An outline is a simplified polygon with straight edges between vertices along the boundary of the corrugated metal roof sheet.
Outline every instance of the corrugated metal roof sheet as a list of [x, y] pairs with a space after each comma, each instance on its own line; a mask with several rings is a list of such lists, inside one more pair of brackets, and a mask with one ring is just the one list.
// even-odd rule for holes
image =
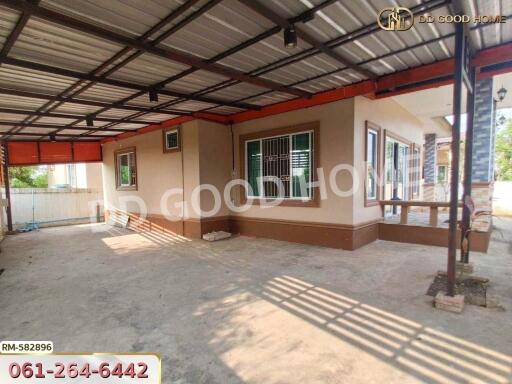
[[0, 43], [3, 48], [5, 41], [10, 34], [20, 16], [19, 12], [14, 11], [4, 7], [0, 7]]
[[0, 86], [5, 88], [29, 91], [35, 91], [55, 95], [63, 91], [68, 87], [76, 82], [76, 79], [57, 75], [49, 74], [39, 71], [23, 69], [18, 67], [2, 64], [0, 67]]
[[110, 85], [96, 84], [80, 94], [80, 98], [91, 100], [101, 101], [108, 102], [114, 102], [123, 99], [132, 95], [136, 93], [136, 91], [124, 88], [111, 86]]
[[174, 108], [186, 111], [194, 112], [195, 111], [199, 111], [208, 108], [214, 107], [217, 105], [213, 104], [196, 101], [185, 101], [183, 102], [182, 102], [172, 106], [172, 108]]
[[[313, 93], [324, 91], [360, 81], [365, 77], [299, 39], [297, 48], [290, 50], [283, 47], [282, 32], [278, 32], [220, 60], [218, 64]], [[379, 75], [383, 75], [453, 57], [454, 39], [450, 37], [395, 54], [389, 54], [428, 41], [453, 34], [454, 29], [452, 24], [416, 24], [408, 33], [390, 33], [382, 30], [333, 47], [335, 53]], [[37, 18], [31, 17], [9, 53], [10, 57], [80, 72], [86, 74], [92, 72], [123, 49], [120, 44]], [[210, 59], [273, 28], [273, 23], [236, 0], [224, 0], [160, 42], [160, 47], [172, 48], [197, 57]], [[185, 0], [73, 0], [42, 0], [39, 5], [132, 38], [138, 38], [183, 4]], [[296, 25], [320, 42], [326, 43], [375, 23], [377, 13], [383, 8], [398, 5], [411, 8], [427, 1], [415, 0], [338, 0], [318, 11], [313, 19]], [[188, 94], [197, 94], [226, 101], [243, 101], [257, 105], [267, 105], [297, 97], [289, 94], [230, 79], [225, 76], [204, 70], [196, 70], [164, 86], [166, 89]], [[109, 78], [148, 87], [188, 70], [190, 66], [147, 53], [145, 53], [110, 74]], [[77, 79], [3, 64], [0, 68], [0, 87], [54, 95], [59, 95], [77, 83]], [[193, 112], [206, 109], [213, 113], [228, 114], [239, 112], [240, 108], [191, 100], [187, 101], [160, 94], [158, 103], [151, 103], [145, 93], [126, 104], [149, 108], [172, 104], [167, 108]], [[82, 115], [98, 112], [101, 108], [70, 103], [47, 103], [43, 100], [0, 95], [0, 106], [34, 111], [38, 109]], [[89, 87], [90, 82], [84, 80], [79, 88], [86, 87], [76, 98], [112, 103], [135, 95], [136, 90], [99, 83]], [[512, 41], [512, 24], [508, 23], [486, 26], [470, 32], [479, 49]], [[320, 4], [324, 0], [265, 0], [264, 4], [283, 18], [292, 18]], [[466, 14], [511, 15], [512, 1], [467, 0], [463, 2]], [[0, 6], [0, 45], [4, 44], [20, 17], [20, 12]], [[153, 39], [186, 19], [210, 1], [200, 0], [153, 35]], [[114, 118], [137, 116], [136, 111], [112, 109], [99, 115]], [[172, 115], [152, 113], [136, 119], [148, 121], [168, 120]], [[67, 120], [39, 116], [30, 121], [61, 123]], [[2, 114], [0, 118], [23, 122], [26, 116]], [[433, 11], [433, 15], [447, 14], [449, 10], [445, 5]], [[136, 51], [132, 49], [114, 62], [119, 63]], [[129, 126], [124, 123], [117, 127]]]
[[71, 1], [65, 0], [42, 0], [41, 5], [48, 8], [89, 21], [94, 19], [94, 22], [109, 27], [114, 30], [123, 32], [127, 35], [133, 37], [138, 37], [144, 33], [156, 24], [165, 16], [182, 4], [183, 1], [175, 0], [147, 0], [143, 1], [133, 0], [75, 0]]
[[118, 79], [138, 84], [147, 85], [160, 82], [188, 68], [187, 66], [172, 62], [151, 54], [146, 53], [126, 65], [112, 74], [110, 78]]
[[209, 96], [211, 96], [227, 100], [235, 100], [244, 98], [261, 92], [267, 90], [266, 88], [260, 87], [254, 85], [248, 84], [237, 84], [224, 89], [210, 93]]
[[[154, 102], [150, 102], [147, 94], [140, 96], [129, 101], [125, 104], [128, 105], [144, 107], [149, 108], [157, 106]], [[159, 100], [157, 104], [162, 104], [176, 100], [178, 100], [176, 98], [161, 94], [159, 94], [158, 97]]]
[[17, 40], [10, 53], [11, 57], [68, 69], [75, 70], [81, 72], [87, 72], [91, 71], [124, 47], [99, 39], [92, 36], [80, 33], [69, 28], [65, 28], [40, 20], [34, 19], [30, 19]]
[[224, 0], [219, 4], [162, 42], [162, 45], [172, 47], [198, 56], [204, 58], [209, 58], [224, 51], [228, 48], [236, 45], [272, 27], [272, 23], [262, 18], [253, 12], [248, 10], [236, 0]]
[[198, 70], [192, 74], [186, 76], [178, 80], [171, 83], [165, 87], [166, 89], [173, 90], [186, 93], [193, 93], [218, 83], [228, 80], [228, 78], [224, 76], [202, 70]]
[[84, 115], [93, 113], [99, 110], [101, 108], [99, 107], [83, 105], [72, 103], [64, 103], [58, 107], [53, 110], [53, 112], [66, 114], [73, 114]]
[[8, 95], [4, 95], [0, 94], [0, 108], [10, 108], [24, 110], [34, 111], [45, 103], [44, 100], [29, 98]]

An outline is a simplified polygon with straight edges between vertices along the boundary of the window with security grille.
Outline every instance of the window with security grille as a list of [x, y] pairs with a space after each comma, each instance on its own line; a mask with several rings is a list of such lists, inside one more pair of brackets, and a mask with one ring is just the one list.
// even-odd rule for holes
[[176, 130], [172, 130], [174, 131], [169, 131], [165, 132], [165, 139], [166, 149], [168, 150], [177, 149], [179, 148], [179, 144], [178, 131]]
[[280, 136], [259, 139], [246, 142], [246, 179], [252, 190], [247, 192], [247, 197], [260, 197], [294, 199], [294, 198], [311, 199], [312, 168], [313, 132], [305, 132]]

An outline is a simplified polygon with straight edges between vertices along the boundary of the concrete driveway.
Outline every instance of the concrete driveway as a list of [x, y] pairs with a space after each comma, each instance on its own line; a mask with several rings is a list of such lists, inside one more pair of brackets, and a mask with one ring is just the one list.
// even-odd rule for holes
[[446, 249], [380, 241], [353, 252], [261, 239], [242, 237], [211, 243], [152, 233], [136, 233], [103, 225], [87, 225], [53, 228], [7, 237], [2, 244], [0, 267], [6, 269], [0, 277], [0, 340], [53, 340], [57, 352], [143, 351], [160, 353], [163, 359], [164, 383], [280, 383], [474, 383], [512, 383], [512, 220], [496, 218], [492, 244], [488, 254], [472, 254], [477, 275], [491, 278], [493, 292], [500, 296], [504, 309], [492, 309], [470, 306], [460, 315], [443, 312], [431, 307], [432, 298], [424, 295], [436, 272], [446, 266]]

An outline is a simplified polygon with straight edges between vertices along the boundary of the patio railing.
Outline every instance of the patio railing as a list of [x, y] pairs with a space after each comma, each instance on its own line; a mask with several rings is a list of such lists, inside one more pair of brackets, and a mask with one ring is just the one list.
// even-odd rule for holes
[[[408, 225], [409, 212], [411, 207], [425, 207], [429, 208], [429, 222], [430, 226], [436, 227], [438, 224], [438, 220], [439, 208], [448, 208], [451, 204], [448, 202], [427, 201], [409, 200], [381, 200], [379, 204], [383, 207], [388, 206], [397, 206], [401, 207], [400, 218], [400, 224]], [[462, 202], [459, 202], [459, 207], [462, 207]]]

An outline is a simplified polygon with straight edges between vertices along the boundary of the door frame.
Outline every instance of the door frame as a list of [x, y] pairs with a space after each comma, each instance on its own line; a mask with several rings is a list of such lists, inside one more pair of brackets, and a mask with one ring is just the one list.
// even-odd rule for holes
[[[393, 199], [393, 196], [386, 196], [386, 184], [387, 180], [386, 176], [387, 168], [387, 160], [386, 156], [387, 152], [387, 145], [388, 139], [403, 145], [408, 149], [407, 155], [404, 161], [404, 165], [406, 169], [406, 172], [404, 172], [404, 186], [403, 188], [405, 197], [408, 199], [411, 197], [407, 195], [410, 194], [411, 189], [409, 188], [411, 187], [409, 171], [410, 171], [410, 160], [411, 150], [413, 147], [414, 143], [386, 129], [384, 130], [383, 151], [383, 171], [384, 175], [383, 182], [383, 199]], [[392, 214], [397, 214], [397, 207], [393, 206]], [[393, 182], [391, 183], [395, 184], [395, 176], [392, 176]], [[393, 195], [396, 188], [393, 184]], [[396, 173], [396, 165], [394, 165], [393, 169]]]

